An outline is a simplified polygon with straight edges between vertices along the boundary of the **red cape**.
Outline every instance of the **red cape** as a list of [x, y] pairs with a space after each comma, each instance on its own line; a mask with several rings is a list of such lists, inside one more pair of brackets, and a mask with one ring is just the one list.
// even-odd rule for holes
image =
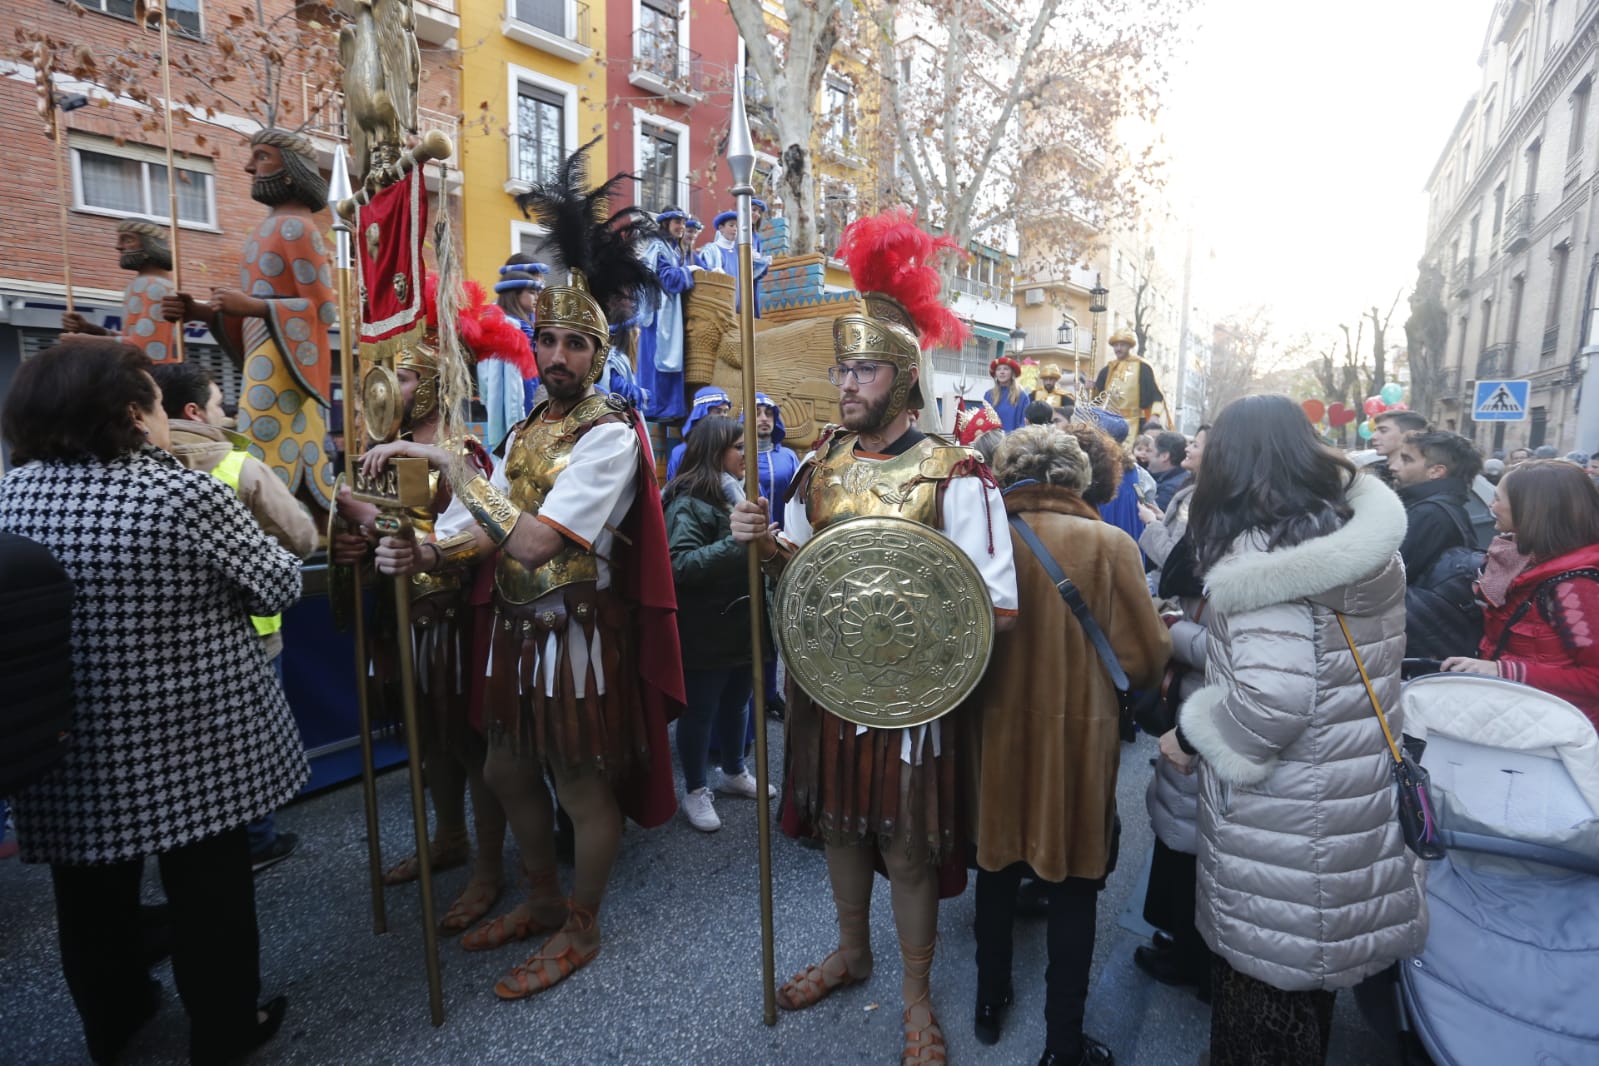
[[631, 548], [621, 554], [614, 580], [619, 593], [635, 608], [633, 642], [638, 662], [638, 684], [650, 754], [649, 764], [641, 774], [618, 790], [623, 813], [646, 829], [666, 823], [678, 809], [667, 727], [679, 714], [686, 699], [676, 617], [677, 604], [663, 510], [655, 485], [653, 453], [641, 419], [635, 412], [629, 417], [640, 444], [639, 491], [620, 528]]

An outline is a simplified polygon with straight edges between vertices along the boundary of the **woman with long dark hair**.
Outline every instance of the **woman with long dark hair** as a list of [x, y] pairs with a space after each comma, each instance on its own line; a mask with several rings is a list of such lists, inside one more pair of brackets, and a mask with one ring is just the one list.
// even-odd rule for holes
[[742, 427], [722, 415], [703, 418], [687, 440], [680, 467], [663, 492], [668, 540], [678, 597], [677, 621], [683, 658], [686, 704], [677, 724], [677, 742], [685, 789], [682, 808], [693, 827], [709, 833], [721, 826], [707, 783], [707, 765], [713, 729], [721, 762], [723, 792], [750, 798], [757, 796], [756, 780], [743, 765], [747, 708], [752, 692], [748, 573], [745, 546], [732, 540], [730, 521], [733, 505], [744, 498], [742, 487], [745, 468]]
[[1490, 547], [1477, 588], [1484, 605], [1484, 633], [1479, 658], [1456, 657], [1444, 661], [1445, 670], [1509, 678], [1557, 695], [1581, 709], [1599, 729], [1599, 490], [1583, 468], [1567, 460], [1531, 460], [1504, 474], [1492, 507], [1498, 536]]
[[[1225, 407], [1207, 437], [1203, 473], [1191, 500], [1188, 530], [1210, 599], [1207, 683], [1183, 703], [1177, 728], [1161, 738], [1161, 754], [1183, 768], [1197, 752], [1199, 787], [1197, 928], [1213, 952], [1211, 1065], [1325, 1062], [1335, 992], [1420, 951], [1426, 932], [1420, 864], [1407, 851], [1397, 822], [1388, 749], [1371, 702], [1379, 701], [1395, 734], [1400, 730], [1399, 673], [1404, 651], [1404, 573], [1397, 551], [1405, 530], [1404, 507], [1390, 490], [1317, 440], [1301, 409], [1284, 396], [1252, 396]], [[1373, 690], [1364, 685], [1357, 659], [1365, 664]]]

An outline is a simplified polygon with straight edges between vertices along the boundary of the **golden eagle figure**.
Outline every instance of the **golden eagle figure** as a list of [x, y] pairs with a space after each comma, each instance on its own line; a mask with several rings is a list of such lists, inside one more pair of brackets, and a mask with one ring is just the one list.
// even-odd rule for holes
[[407, 135], [416, 133], [420, 53], [415, 34], [415, 17], [411, 0], [351, 0], [352, 21], [340, 31], [340, 56], [345, 68], [343, 79], [346, 124], [352, 150], [355, 173], [367, 179], [375, 168], [392, 165], [398, 158]]

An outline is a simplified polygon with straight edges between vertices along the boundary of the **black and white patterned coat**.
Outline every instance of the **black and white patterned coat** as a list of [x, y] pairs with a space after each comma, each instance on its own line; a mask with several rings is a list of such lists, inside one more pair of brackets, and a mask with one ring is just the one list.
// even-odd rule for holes
[[247, 616], [276, 614], [298, 599], [301, 562], [261, 531], [229, 487], [208, 474], [187, 470], [167, 453], [150, 446], [109, 463], [33, 462], [0, 479], [0, 527], [35, 540], [53, 551], [77, 587], [71, 636], [77, 701], [71, 750], [62, 764], [15, 796], [16, 825], [24, 861], [75, 864], [109, 863], [165, 851], [243, 824], [288, 801], [310, 775], [299, 734]]

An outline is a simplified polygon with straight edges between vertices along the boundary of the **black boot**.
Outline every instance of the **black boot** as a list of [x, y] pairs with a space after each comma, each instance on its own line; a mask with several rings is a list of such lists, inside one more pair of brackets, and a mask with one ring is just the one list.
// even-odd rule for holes
[[991, 1046], [999, 1042], [1006, 1008], [1013, 1003], [1013, 990], [1008, 987], [1003, 996], [997, 1001], [986, 1001], [980, 997], [976, 1006], [974, 1021], [974, 1034], [980, 1043]]
[[1114, 1066], [1114, 1057], [1108, 1046], [1084, 1034], [1082, 1038], [1082, 1050], [1077, 1060], [1070, 1060], [1046, 1048], [1039, 1061], [1038, 1066]]

